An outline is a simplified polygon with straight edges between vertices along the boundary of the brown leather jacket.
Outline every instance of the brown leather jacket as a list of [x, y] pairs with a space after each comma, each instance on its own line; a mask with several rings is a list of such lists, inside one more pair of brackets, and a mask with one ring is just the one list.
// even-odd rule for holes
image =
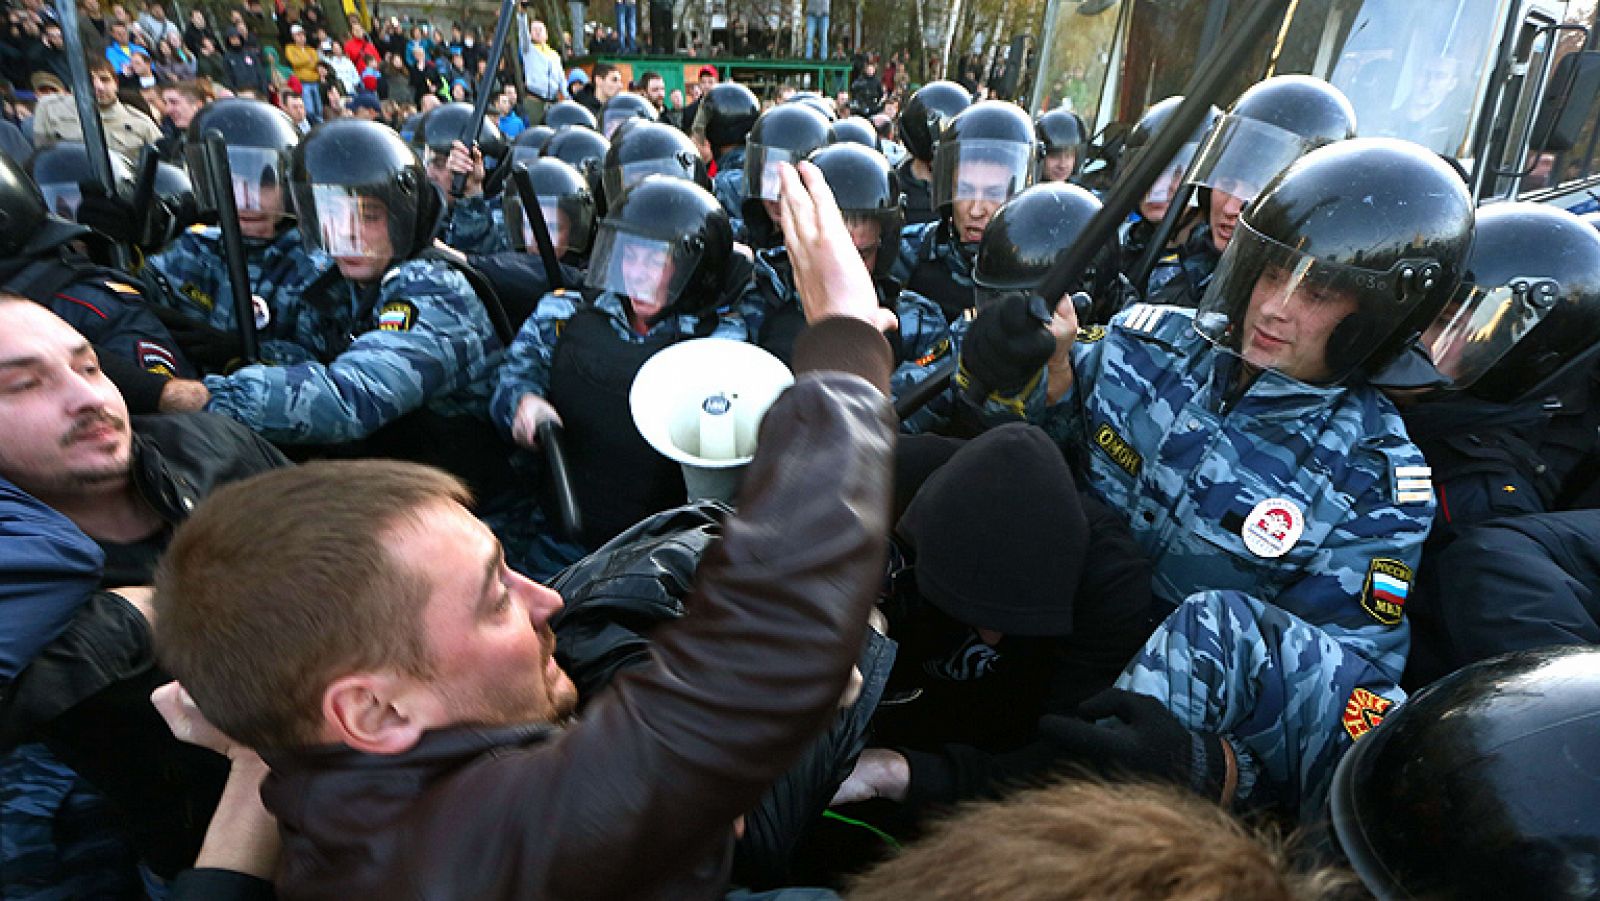
[[885, 396], [891, 353], [882, 337], [858, 321], [828, 320], [804, 334], [796, 349], [797, 382], [767, 414], [737, 514], [701, 563], [687, 618], [656, 634], [654, 665], [622, 678], [564, 732], [537, 725], [494, 730], [452, 729], [430, 733], [413, 751], [394, 757], [366, 755], [341, 747], [265, 756], [273, 770], [261, 794], [280, 822], [285, 846], [276, 885], [282, 898], [425, 898], [717, 898], [725, 892], [732, 821], [755, 805], [762, 793], [828, 724], [860, 648], [886, 555], [895, 419]]

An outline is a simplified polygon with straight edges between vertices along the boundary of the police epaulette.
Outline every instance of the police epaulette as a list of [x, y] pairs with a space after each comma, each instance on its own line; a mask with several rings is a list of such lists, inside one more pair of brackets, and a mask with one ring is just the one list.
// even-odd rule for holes
[[1179, 306], [1138, 303], [1121, 312], [1111, 322], [1125, 330], [1150, 336], [1166, 342], [1173, 342], [1191, 327], [1194, 310]]

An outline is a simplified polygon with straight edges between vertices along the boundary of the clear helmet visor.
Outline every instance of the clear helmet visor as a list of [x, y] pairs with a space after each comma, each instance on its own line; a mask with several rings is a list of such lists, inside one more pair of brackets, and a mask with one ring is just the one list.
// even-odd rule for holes
[[310, 248], [321, 250], [336, 258], [386, 262], [405, 255], [410, 249], [418, 211], [410, 200], [386, 201], [375, 196], [371, 189], [358, 189], [347, 185], [298, 183], [293, 186], [295, 205], [303, 238]]
[[616, 131], [627, 120], [637, 118], [642, 119], [647, 118], [632, 110], [625, 111], [617, 110], [602, 112], [601, 129], [605, 137], [612, 139]]
[[1163, 218], [1166, 210], [1176, 197], [1189, 167], [1199, 147], [1199, 143], [1185, 143], [1158, 175], [1142, 199], [1141, 206], [1154, 212], [1159, 211], [1159, 215], [1152, 215], [1148, 217], [1155, 221]]
[[[287, 210], [287, 199], [282, 188], [286, 184], [284, 154], [272, 149], [248, 146], [229, 146], [226, 151], [236, 210], [241, 214], [257, 213], [282, 216]], [[217, 205], [210, 188], [203, 148], [191, 145], [186, 151], [197, 204], [204, 212], [216, 211]]]
[[586, 280], [587, 287], [627, 297], [636, 317], [642, 322], [652, 322], [677, 300], [699, 263], [700, 252], [688, 242], [664, 239], [624, 230], [612, 222], [604, 221], [600, 225]]
[[1538, 277], [1512, 279], [1508, 284], [1493, 287], [1465, 284], [1423, 335], [1424, 346], [1428, 349], [1437, 369], [1459, 388], [1467, 388], [1487, 372], [1544, 319], [1560, 300], [1560, 286], [1552, 280]]
[[1246, 117], [1224, 115], [1210, 132], [1195, 158], [1188, 177], [1190, 183], [1232, 194], [1247, 204], [1257, 196], [1268, 182], [1301, 156], [1318, 146], [1317, 142], [1276, 126]]
[[1262, 235], [1241, 218], [1196, 312], [1195, 329], [1219, 348], [1236, 354], [1256, 370], [1271, 370], [1306, 384], [1327, 385], [1345, 381], [1409, 316], [1421, 297], [1401, 295], [1399, 272], [1418, 263], [1403, 263], [1386, 272], [1328, 263]]
[[[569, 253], [584, 254], [589, 250], [593, 211], [591, 207], [553, 195], [538, 195], [538, 209], [557, 256], [561, 257]], [[535, 254], [539, 252], [532, 222], [525, 213], [525, 208], [517, 191], [508, 188], [504, 196], [504, 217], [511, 246], [521, 252]]]
[[510, 153], [509, 163], [513, 171], [518, 164], [525, 163], [531, 165], [542, 157], [541, 148], [524, 145], [514, 145]]
[[1015, 142], [986, 140], [940, 142], [935, 151], [933, 170], [934, 205], [942, 207], [955, 201], [982, 201], [1001, 204], [1030, 184], [1036, 168], [1036, 154], [1034, 145]]
[[82, 198], [81, 190], [76, 183], [61, 182], [59, 183], [47, 183], [38, 185], [44, 199], [47, 210], [54, 215], [69, 220], [74, 220]]
[[785, 163], [795, 165], [804, 158], [785, 148], [751, 143], [747, 145], [746, 160], [744, 168], [744, 189], [746, 198], [777, 202], [781, 196], [780, 166]]

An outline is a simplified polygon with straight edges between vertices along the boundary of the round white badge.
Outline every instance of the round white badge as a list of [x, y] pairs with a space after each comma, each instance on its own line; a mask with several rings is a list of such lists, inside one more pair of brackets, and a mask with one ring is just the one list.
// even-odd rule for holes
[[1304, 529], [1304, 513], [1294, 501], [1281, 498], [1270, 498], [1260, 502], [1251, 510], [1241, 530], [1241, 536], [1247, 549], [1257, 556], [1270, 559], [1280, 557], [1287, 553], [1299, 539]]
[[270, 323], [270, 309], [265, 299], [258, 294], [252, 296], [253, 319], [257, 330], [265, 330]]

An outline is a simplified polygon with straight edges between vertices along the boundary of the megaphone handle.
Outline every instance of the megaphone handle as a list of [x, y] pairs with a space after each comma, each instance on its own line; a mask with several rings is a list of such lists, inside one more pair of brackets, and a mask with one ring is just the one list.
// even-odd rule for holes
[[561, 426], [550, 420], [545, 420], [537, 426], [540, 447], [543, 449], [550, 477], [550, 485], [563, 531], [574, 541], [582, 540], [582, 520], [570, 474]]

